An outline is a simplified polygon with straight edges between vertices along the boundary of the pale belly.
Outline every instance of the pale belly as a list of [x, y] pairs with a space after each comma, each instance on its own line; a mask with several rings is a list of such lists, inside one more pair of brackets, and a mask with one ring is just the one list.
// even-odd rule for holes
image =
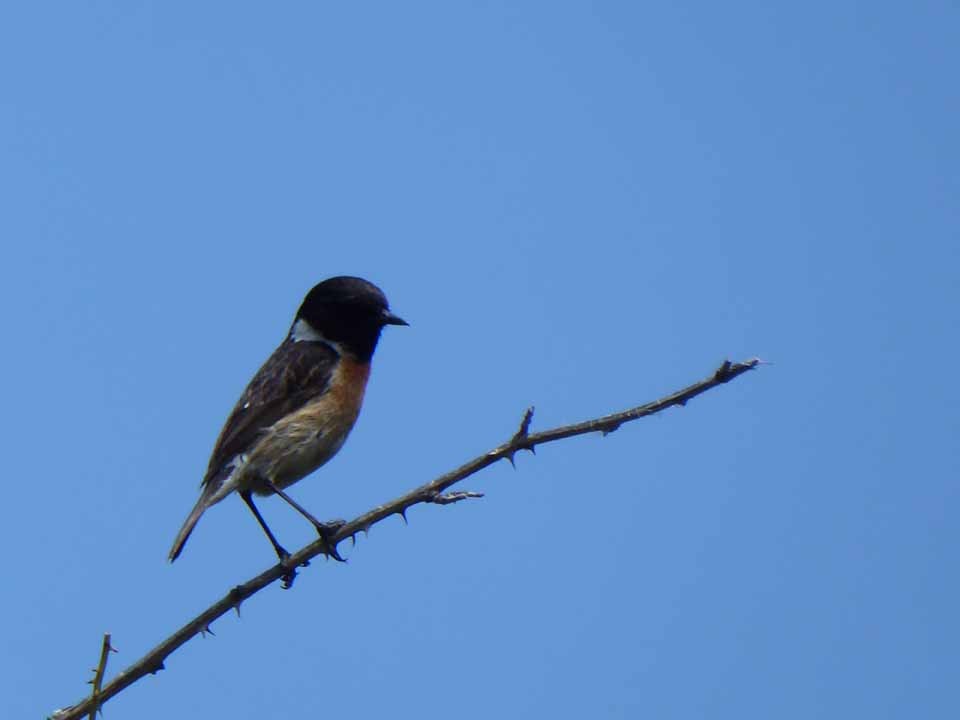
[[273, 492], [263, 478], [267, 478], [280, 488], [284, 488], [298, 481], [324, 464], [340, 450], [354, 424], [356, 417], [334, 419], [328, 417], [328, 421], [318, 425], [314, 418], [304, 417], [298, 415], [276, 424], [253, 449], [249, 454], [238, 482], [240, 488], [248, 488], [259, 494], [269, 494]]

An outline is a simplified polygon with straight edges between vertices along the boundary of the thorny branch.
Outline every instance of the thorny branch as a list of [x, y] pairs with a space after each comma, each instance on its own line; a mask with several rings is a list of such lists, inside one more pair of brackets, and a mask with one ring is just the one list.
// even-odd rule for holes
[[[381, 505], [342, 525], [331, 540], [334, 545], [368, 530], [375, 524], [397, 513], [406, 521], [406, 511], [412, 506], [423, 503], [446, 505], [470, 498], [482, 497], [481, 493], [467, 491], [446, 493], [448, 488], [500, 460], [507, 459], [513, 464], [514, 455], [521, 450], [533, 451], [536, 446], [587, 433], [601, 432], [604, 436], [617, 430], [621, 425], [678, 405], [683, 406], [691, 399], [758, 366], [762, 361], [756, 358], [740, 363], [726, 361], [709, 377], [663, 398], [625, 411], [536, 433], [529, 433], [534, 408], [526, 410], [519, 428], [509, 441], [475, 458], [455, 469], [385, 504]], [[233, 609], [238, 612], [243, 601], [325, 551], [327, 546], [321, 538], [290, 556], [285, 563], [280, 563], [242, 584], [235, 586], [219, 600], [116, 676], [102, 690], [95, 685], [94, 694], [77, 704], [55, 712], [51, 720], [77, 720], [100, 709], [105, 702], [148, 674], [154, 674], [163, 669], [165, 659], [194, 636], [210, 632], [210, 624]], [[105, 665], [106, 649], [102, 655], [97, 681], [103, 679], [101, 670]], [[109, 649], [109, 635], [104, 646]]]

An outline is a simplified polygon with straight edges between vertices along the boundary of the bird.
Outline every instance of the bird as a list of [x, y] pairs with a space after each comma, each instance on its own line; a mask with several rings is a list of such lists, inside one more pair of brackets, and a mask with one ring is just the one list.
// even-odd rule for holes
[[[201, 486], [201, 495], [179, 531], [169, 553], [169, 562], [176, 560], [204, 511], [236, 491], [253, 514], [282, 563], [289, 557], [265, 522], [252, 497], [277, 495], [312, 523], [320, 535], [328, 543], [327, 554], [342, 561], [330, 539], [340, 525], [321, 522], [288, 495], [284, 490], [329, 461], [341, 449], [360, 412], [373, 355], [384, 326], [405, 326], [409, 324], [391, 311], [386, 296], [376, 285], [359, 277], [339, 276], [321, 281], [306, 294], [284, 339], [249, 382], [226, 421], [215, 444]], [[285, 588], [292, 582], [292, 570], [284, 578]]]

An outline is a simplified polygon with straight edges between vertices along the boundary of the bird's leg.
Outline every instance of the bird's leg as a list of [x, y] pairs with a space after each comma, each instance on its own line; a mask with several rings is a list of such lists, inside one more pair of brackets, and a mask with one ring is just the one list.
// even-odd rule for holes
[[[241, 491], [240, 494], [242, 498], [254, 515], [258, 523], [267, 536], [273, 547], [281, 563], [285, 563], [290, 555], [278, 542], [253, 501], [251, 491]], [[292, 585], [296, 576], [296, 570], [291, 567], [282, 579], [282, 585], [284, 589], [289, 589]]]
[[334, 521], [327, 523], [321, 522], [274, 483], [272, 481], [268, 481], [271, 490], [279, 496], [312, 524], [327, 547], [326, 554], [338, 561], [345, 562], [344, 558], [338, 554], [336, 546], [332, 539], [337, 530], [344, 524], [344, 521]]

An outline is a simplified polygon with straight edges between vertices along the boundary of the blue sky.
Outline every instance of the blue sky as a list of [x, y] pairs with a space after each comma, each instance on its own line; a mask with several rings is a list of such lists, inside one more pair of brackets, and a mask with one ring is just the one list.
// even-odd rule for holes
[[[239, 499], [230, 498], [206, 515], [174, 566], [164, 556], [191, 503], [220, 425], [249, 377], [282, 337], [303, 294], [320, 279], [345, 272], [376, 281], [411, 328], [388, 328], [378, 353], [363, 415], [340, 456], [291, 492], [320, 517], [352, 517], [507, 439], [528, 404], [540, 429], [640, 404], [701, 378], [723, 360], [758, 356], [775, 363], [678, 409], [600, 437], [575, 438], [487, 470], [462, 487], [488, 493], [482, 501], [418, 509], [377, 526], [340, 565], [316, 561], [289, 593], [272, 586], [169, 659], [167, 667], [109, 703], [106, 717], [358, 717], [956, 718], [958, 711], [958, 384], [958, 85], [960, 13], [955, 3], [831, 3], [415, 2], [396, 3], [9, 3], [0, 13], [0, 212], [4, 403], [0, 424], [7, 449], [1, 668], [3, 717], [39, 717], [84, 695], [103, 631], [113, 632], [112, 676], [233, 585], [271, 565], [271, 551]], [[263, 511], [290, 548], [312, 539], [312, 528], [271, 499]]]

